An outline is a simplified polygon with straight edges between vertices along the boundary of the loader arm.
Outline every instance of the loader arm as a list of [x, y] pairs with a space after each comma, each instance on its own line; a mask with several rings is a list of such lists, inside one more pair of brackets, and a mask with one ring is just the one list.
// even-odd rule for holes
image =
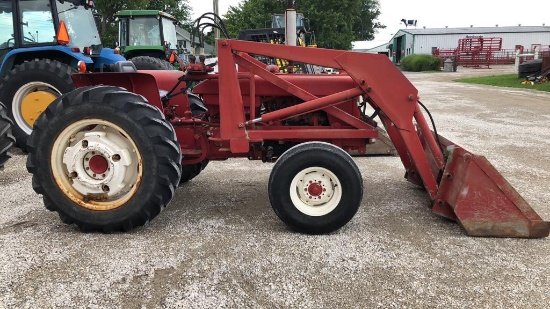
[[[424, 187], [433, 201], [432, 211], [439, 215], [458, 221], [471, 236], [522, 237], [536, 238], [549, 236], [550, 224], [541, 218], [484, 157], [475, 155], [440, 136], [435, 136], [430, 129], [419, 107], [417, 90], [386, 56], [317, 48], [308, 48], [232, 40], [218, 40], [219, 68], [219, 91], [220, 101], [241, 102], [241, 108], [234, 108], [239, 104], [220, 104], [221, 124], [221, 137], [230, 141], [231, 152], [240, 153], [248, 151], [250, 137], [254, 132], [253, 123], [278, 120], [294, 115], [322, 109], [328, 112], [338, 113], [333, 109], [340, 103], [364, 94], [374, 109], [380, 110], [380, 117], [405, 167], [407, 180]], [[355, 87], [323, 97], [318, 97], [268, 71], [247, 54], [265, 56], [335, 68], [348, 74], [355, 83]], [[299, 104], [263, 114], [255, 119], [245, 120], [236, 64], [305, 101]], [[438, 143], [445, 145], [444, 154], [440, 149]], [[339, 115], [344, 118], [350, 115]]]
[[[241, 93], [230, 93], [238, 89], [234, 64], [244, 65], [243, 56], [235, 55], [234, 51], [244, 52], [250, 54], [259, 54], [271, 57], [284, 57], [289, 60], [336, 68], [346, 72], [356, 83], [356, 89], [350, 89], [348, 93], [335, 94], [332, 103], [341, 101], [347, 98], [364, 94], [371, 98], [373, 108], [381, 110], [384, 124], [395, 145], [401, 145], [401, 147], [396, 147], [408, 174], [418, 174], [423, 179], [421, 184], [426, 188], [432, 199], [437, 195], [437, 179], [438, 173], [432, 173], [429, 161], [425, 154], [413, 122], [415, 114], [418, 110], [418, 91], [398, 69], [383, 55], [375, 55], [317, 48], [313, 49], [292, 46], [278, 45], [269, 45], [268, 49], [265, 44], [252, 42], [227, 40], [219, 43], [220, 87], [220, 96], [228, 98], [233, 94], [232, 100], [239, 100]], [[293, 91], [288, 86], [286, 90], [306, 101], [303, 105], [309, 105], [314, 106], [320, 99], [301, 91]], [[254, 71], [253, 66], [249, 64], [248, 68], [266, 79], [271, 79], [275, 85], [277, 78], [271, 73], [264, 69]], [[262, 121], [274, 120], [277, 115], [287, 116], [281, 111], [277, 111], [275, 115], [262, 115]], [[299, 107], [292, 107], [287, 109], [289, 115], [297, 114]], [[442, 158], [441, 153], [436, 147], [435, 152], [435, 157]], [[329, 106], [331, 98], [324, 97], [326, 104], [321, 106]], [[315, 110], [304, 106], [303, 111]], [[244, 113], [233, 110], [239, 116]], [[224, 95], [224, 89], [229, 93]], [[238, 120], [244, 122], [244, 118]]]

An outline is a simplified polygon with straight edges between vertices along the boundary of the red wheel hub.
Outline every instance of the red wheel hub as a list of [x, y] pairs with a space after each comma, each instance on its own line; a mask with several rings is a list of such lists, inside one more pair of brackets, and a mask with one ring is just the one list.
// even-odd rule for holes
[[323, 187], [318, 183], [314, 183], [316, 182], [312, 183], [308, 186], [307, 190], [310, 196], [319, 196], [321, 195], [323, 191]]
[[89, 159], [89, 167], [92, 172], [98, 174], [102, 174], [106, 172], [108, 168], [108, 163], [106, 159], [102, 156], [98, 155], [96, 155]]

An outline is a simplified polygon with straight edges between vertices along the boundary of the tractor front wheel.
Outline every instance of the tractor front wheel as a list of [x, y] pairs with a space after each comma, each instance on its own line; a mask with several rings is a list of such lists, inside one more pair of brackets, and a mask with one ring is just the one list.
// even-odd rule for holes
[[359, 207], [363, 196], [363, 187], [362, 178], [357, 166], [351, 157], [341, 149], [328, 143], [318, 142], [308, 142], [294, 146], [281, 155], [273, 167], [268, 184], [269, 199], [275, 212], [281, 220], [293, 229], [299, 232], [311, 234], [318, 234], [329, 233], [340, 228], [352, 219]]
[[38, 60], [32, 60], [16, 66], [6, 76], [0, 84], [0, 102], [6, 104], [9, 117], [14, 121], [13, 134], [16, 139], [16, 146], [26, 151], [26, 146], [27, 140], [33, 129], [33, 124], [39, 116], [47, 107], [51, 102], [62, 94], [73, 90], [74, 86], [70, 76], [74, 73], [74, 69], [63, 63], [48, 59], [42, 59]]
[[170, 202], [181, 176], [181, 152], [173, 129], [158, 109], [148, 104], [143, 97], [116, 87], [104, 86], [92, 86], [78, 89], [55, 100], [38, 119], [28, 142], [29, 154], [26, 167], [33, 176], [33, 186], [36, 192], [43, 195], [44, 204], [49, 210], [57, 211], [66, 224], [76, 223], [83, 231], [100, 231], [107, 232], [131, 229], [144, 224], [154, 218]]

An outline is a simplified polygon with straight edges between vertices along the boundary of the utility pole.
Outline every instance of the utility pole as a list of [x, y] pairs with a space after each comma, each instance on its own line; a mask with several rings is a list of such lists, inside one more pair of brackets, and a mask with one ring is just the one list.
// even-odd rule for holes
[[294, 1], [292, 0], [288, 0], [287, 11], [286, 9], [285, 20], [285, 41], [286, 45], [289, 45], [296, 46], [297, 35], [296, 18], [296, 12], [294, 8]]
[[[213, 0], [213, 10], [216, 15], [220, 15], [219, 14], [218, 0]], [[220, 37], [220, 30], [217, 28], [214, 29], [215, 39], [219, 39]]]

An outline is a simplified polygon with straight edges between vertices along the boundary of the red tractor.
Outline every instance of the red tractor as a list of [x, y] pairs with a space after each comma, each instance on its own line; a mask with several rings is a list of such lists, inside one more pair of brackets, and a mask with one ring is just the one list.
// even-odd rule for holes
[[[366, 145], [375, 141], [378, 135], [377, 124], [365, 112], [364, 105], [370, 105], [381, 120], [396, 148], [406, 170], [406, 179], [425, 188], [433, 202], [432, 211], [441, 216], [458, 221], [470, 236], [530, 237], [548, 237], [550, 223], [543, 220], [484, 158], [476, 155], [432, 132], [422, 112], [416, 89], [385, 56], [336, 50], [298, 47], [223, 39], [217, 41], [219, 74], [210, 74], [203, 62], [191, 64], [183, 71], [160, 71], [134, 72], [122, 62], [118, 72], [72, 75], [77, 89], [58, 98], [37, 121], [29, 141], [28, 169], [33, 175], [33, 187], [43, 198], [47, 209], [58, 212], [64, 223], [76, 223], [82, 230], [106, 232], [131, 229], [152, 220], [170, 201], [177, 186], [199, 174], [209, 161], [238, 157], [275, 163], [268, 182], [269, 199], [278, 217], [295, 230], [306, 233], [328, 233], [341, 227], [354, 217], [362, 200], [363, 188], [361, 173], [349, 153], [364, 153]], [[251, 55], [261, 55], [334, 68], [346, 73], [336, 75], [274, 74]], [[197, 85], [189, 92], [188, 85], [198, 81]]]

